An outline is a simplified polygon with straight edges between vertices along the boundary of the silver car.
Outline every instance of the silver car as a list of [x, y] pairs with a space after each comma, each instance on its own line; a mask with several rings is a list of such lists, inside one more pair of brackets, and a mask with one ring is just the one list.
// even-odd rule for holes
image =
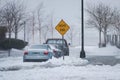
[[65, 56], [69, 56], [69, 47], [66, 40], [65, 39], [55, 38], [51, 38], [53, 39], [48, 39], [46, 40], [46, 44], [57, 45], [57, 48], [61, 50], [64, 54]]
[[59, 57], [63, 56], [63, 51], [59, 49], [58, 49], [57, 45], [52, 45], [48, 44], [52, 50], [53, 54], [53, 55], [55, 58], [59, 58]]
[[28, 48], [24, 53], [23, 58], [23, 62], [32, 61], [45, 61], [49, 59], [52, 59], [53, 54], [53, 50], [51, 49], [49, 45], [44, 44], [42, 45], [32, 45], [29, 47]]

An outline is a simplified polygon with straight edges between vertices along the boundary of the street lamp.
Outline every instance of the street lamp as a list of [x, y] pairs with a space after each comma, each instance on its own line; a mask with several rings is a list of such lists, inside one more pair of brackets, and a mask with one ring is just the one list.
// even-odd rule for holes
[[81, 43], [81, 47], [80, 58], [85, 58], [86, 57], [84, 49], [84, 5], [82, 4], [84, 4], [83, 0], [81, 0], [81, 24], [82, 28], [81, 26], [81, 31], [82, 37], [81, 35], [82, 40]]

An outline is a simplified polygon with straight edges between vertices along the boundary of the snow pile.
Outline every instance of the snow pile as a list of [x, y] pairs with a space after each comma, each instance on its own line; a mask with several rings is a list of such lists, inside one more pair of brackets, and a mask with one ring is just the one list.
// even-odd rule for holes
[[20, 50], [12, 48], [11, 51], [11, 56], [12, 56], [16, 57], [23, 56], [24, 51], [22, 50]]
[[0, 67], [0, 71], [11, 71], [23, 69], [30, 69], [38, 67], [45, 68], [51, 68], [65, 66], [81, 66], [89, 64], [88, 63], [88, 61], [84, 59], [77, 58], [73, 57], [65, 57], [64, 61], [62, 57], [60, 58], [53, 58], [49, 60], [46, 62], [22, 62], [22, 57], [16, 57], [18, 58], [12, 57], [8, 57], [10, 58], [4, 58], [0, 59], [1, 64]]
[[61, 66], [59, 65], [72, 66], [78, 66], [87, 65], [88, 63], [89, 62], [85, 59], [78, 58], [74, 57], [71, 57], [65, 56], [63, 61], [63, 57], [59, 58], [54, 58], [48, 61], [50, 63], [54, 65], [58, 65]]
[[[111, 66], [107, 65], [101, 65], [103, 66], [95, 65], [97, 66], [92, 65], [80, 66], [73, 66], [69, 65], [65, 66], [66, 65], [56, 67], [54, 66], [53, 65], [53, 61], [49, 60], [51, 61], [44, 62], [39, 64], [39, 63], [36, 64], [42, 65], [34, 68], [28, 69], [24, 69], [13, 71], [15, 70], [11, 71], [1, 71], [0, 74], [0, 80], [10, 80], [8, 79], [15, 80], [57, 80], [55, 79], [60, 80], [120, 80], [120, 76], [119, 78], [120, 72], [120, 65]], [[33, 68], [35, 66], [34, 64]], [[60, 61], [59, 63], [61, 63]], [[44, 67], [41, 67], [42, 66]], [[50, 66], [52, 67], [49, 67]]]
[[[10, 51], [10, 56], [15, 57], [23, 56], [23, 52], [25, 51], [21, 50], [20, 50], [12, 48]], [[3, 58], [8, 57], [8, 50], [2, 50], [4, 51], [0, 51], [0, 58]]]
[[[88, 62], [86, 59], [83, 59], [79, 58], [80, 52], [80, 51], [79, 47], [72, 47], [70, 52], [70, 56], [65, 56], [65, 58], [63, 61], [63, 57], [59, 58], [53, 58], [45, 62], [23, 62], [23, 60], [22, 56], [18, 57], [10, 57], [0, 58], [0, 80], [10, 80], [8, 79], [15, 80], [120, 80], [120, 65], [119, 63], [113, 66], [107, 65], [93, 65], [89, 63]], [[94, 56], [98, 55], [99, 56], [103, 55], [107, 55], [107, 57], [110, 53], [112, 57], [119, 54], [120, 50], [112, 46], [111, 46], [104, 48], [99, 48], [96, 46], [90, 46], [92, 47], [86, 46], [85, 49], [87, 57], [89, 55]], [[18, 52], [20, 51], [13, 50], [13, 51]]]
[[99, 48], [96, 46], [91, 47], [93, 46], [87, 47], [89, 46], [85, 47], [86, 52], [90, 54], [87, 55], [99, 55], [103, 56], [101, 55], [105, 56], [109, 55], [107, 56], [115, 56], [119, 54], [120, 50], [120, 49], [119, 49], [114, 46], [109, 46], [101, 48]]
[[[120, 52], [120, 49], [119, 49], [114, 46], [108, 45], [105, 47], [100, 48], [97, 46], [85, 46], [85, 50], [87, 56], [88, 54], [88, 56], [90, 55], [94, 56], [92, 55], [103, 56], [118, 56]], [[77, 50], [82, 50], [80, 49], [81, 47], [80, 46], [76, 46], [74, 49], [74, 51]], [[76, 51], [77, 53], [79, 52], [77, 51]]]

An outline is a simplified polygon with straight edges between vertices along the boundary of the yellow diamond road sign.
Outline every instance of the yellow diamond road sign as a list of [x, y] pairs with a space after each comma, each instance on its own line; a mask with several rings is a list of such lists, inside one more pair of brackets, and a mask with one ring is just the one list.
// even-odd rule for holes
[[69, 29], [70, 28], [68, 24], [64, 22], [66, 21], [62, 20], [61, 20], [55, 28], [62, 36], [66, 33]]

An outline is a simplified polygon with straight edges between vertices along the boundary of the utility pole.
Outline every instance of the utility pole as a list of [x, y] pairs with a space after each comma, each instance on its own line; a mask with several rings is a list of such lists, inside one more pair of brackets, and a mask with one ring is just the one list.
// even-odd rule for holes
[[82, 37], [81, 35], [82, 40], [81, 43], [81, 47], [80, 58], [85, 58], [86, 57], [84, 49], [84, 4], [83, 0], [81, 0], [81, 23], [82, 23], [81, 27], [81, 31]]

